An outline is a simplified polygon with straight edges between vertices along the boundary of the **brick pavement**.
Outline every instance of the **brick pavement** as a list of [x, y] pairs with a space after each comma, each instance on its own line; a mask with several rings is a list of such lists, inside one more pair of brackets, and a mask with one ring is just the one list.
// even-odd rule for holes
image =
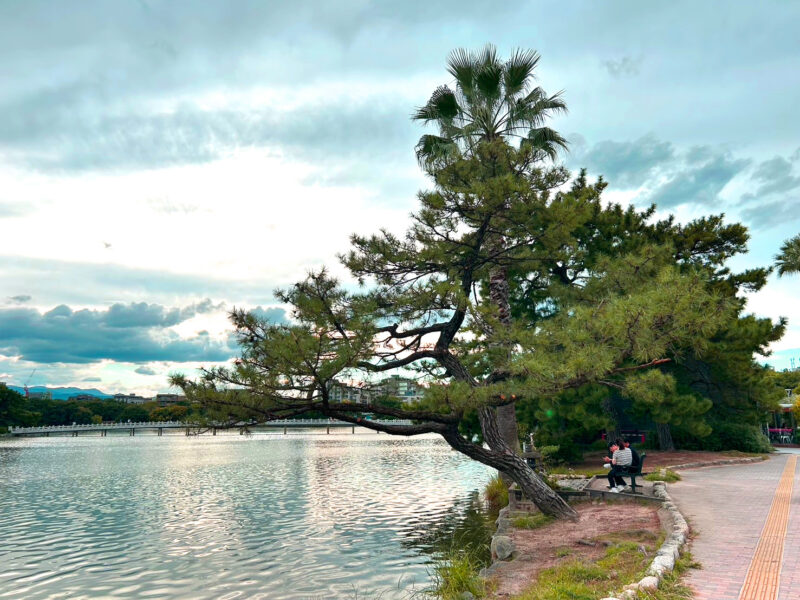
[[[687, 582], [695, 589], [697, 600], [740, 600], [740, 594], [775, 497], [775, 493], [787, 462], [787, 455], [776, 455], [761, 463], [687, 470], [682, 472], [683, 481], [669, 486], [669, 493], [689, 521], [693, 531], [692, 554], [703, 566], [702, 570], [692, 571]], [[785, 538], [778, 600], [795, 600], [800, 597], [800, 505], [800, 485], [795, 485], [791, 497], [788, 528]], [[797, 476], [797, 466], [793, 475]]]

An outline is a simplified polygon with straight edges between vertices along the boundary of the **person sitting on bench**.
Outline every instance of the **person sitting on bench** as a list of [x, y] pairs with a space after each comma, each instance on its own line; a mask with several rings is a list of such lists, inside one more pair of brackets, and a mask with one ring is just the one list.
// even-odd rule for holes
[[608, 476], [611, 492], [618, 493], [627, 489], [624, 479], [620, 476], [626, 472], [626, 468], [632, 464], [632, 454], [630, 449], [624, 447], [624, 443], [620, 440], [616, 440], [612, 445], [610, 449], [613, 453], [612, 458], [604, 457], [605, 461], [610, 463], [611, 467]]

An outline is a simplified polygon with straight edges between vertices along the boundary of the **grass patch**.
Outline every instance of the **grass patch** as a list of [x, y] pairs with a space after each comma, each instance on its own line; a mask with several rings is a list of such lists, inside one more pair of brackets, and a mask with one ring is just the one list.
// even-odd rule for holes
[[488, 592], [486, 583], [478, 574], [482, 565], [476, 554], [468, 550], [457, 550], [453, 549], [435, 563], [433, 571], [433, 586], [430, 591], [434, 597], [443, 600], [459, 600], [465, 592], [469, 592], [476, 598], [484, 598]]
[[590, 477], [594, 476], [607, 475], [609, 471], [601, 467], [597, 468], [575, 468], [564, 465], [559, 466], [555, 466], [548, 470], [549, 474], [562, 475], [570, 475]]
[[489, 514], [496, 516], [503, 507], [507, 506], [509, 501], [508, 494], [508, 489], [498, 473], [487, 483], [483, 493], [485, 497]]
[[682, 576], [690, 569], [694, 569], [702, 567], [699, 563], [695, 562], [690, 553], [685, 553], [676, 563], [675, 568], [672, 572], [664, 576], [660, 585], [659, 589], [651, 591], [639, 591], [638, 598], [645, 600], [691, 600], [694, 596], [692, 590], [687, 586], [682, 583]]
[[555, 518], [542, 513], [538, 513], [533, 515], [516, 517], [512, 521], [513, 526], [519, 529], [537, 529], [555, 521]]
[[[652, 559], [652, 555], [660, 538], [652, 532], [637, 531], [619, 532], [613, 536], [626, 541], [615, 541], [607, 548], [603, 557], [594, 562], [579, 558], [569, 559], [557, 566], [540, 572], [535, 584], [518, 597], [517, 600], [592, 600], [611, 595], [614, 590], [621, 590], [623, 586], [638, 580], [643, 576]], [[674, 600], [667, 596], [664, 600]], [[640, 546], [647, 551], [642, 553]]]
[[651, 473], [645, 476], [644, 479], [651, 482], [656, 481], [663, 481], [668, 483], [672, 483], [681, 480], [681, 476], [676, 472], [669, 469], [662, 469], [657, 472]]
[[558, 548], [555, 552], [555, 556], [561, 558], [568, 556], [572, 554], [572, 550], [567, 547], [563, 547], [565, 548]]

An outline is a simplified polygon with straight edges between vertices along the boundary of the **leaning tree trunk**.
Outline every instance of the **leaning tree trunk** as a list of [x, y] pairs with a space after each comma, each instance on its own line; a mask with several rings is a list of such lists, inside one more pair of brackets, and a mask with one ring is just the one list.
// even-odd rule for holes
[[671, 432], [670, 425], [663, 423], [656, 423], [657, 432], [659, 440], [659, 448], [664, 451], [674, 451], [675, 447]]
[[[457, 427], [450, 428], [442, 434], [445, 440], [456, 450], [509, 476], [519, 487], [524, 494], [544, 513], [558, 518], [577, 519], [577, 512], [538, 476], [535, 471], [528, 466], [524, 459], [510, 451], [505, 445], [501, 437], [495, 414], [491, 408], [481, 408], [479, 414], [482, 428], [490, 450], [468, 441], [458, 432]], [[494, 450], [495, 446], [505, 449], [500, 451]]]

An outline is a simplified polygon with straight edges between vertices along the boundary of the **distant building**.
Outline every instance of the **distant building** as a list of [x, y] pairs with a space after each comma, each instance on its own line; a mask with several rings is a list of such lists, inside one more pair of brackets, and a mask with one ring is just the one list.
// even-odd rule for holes
[[36, 400], [52, 400], [52, 391], [47, 391], [35, 392], [29, 391], [26, 398]]
[[424, 396], [424, 388], [414, 379], [393, 375], [390, 377], [382, 380], [378, 385], [378, 390], [380, 394], [401, 399], [405, 402], [411, 402], [419, 400]]
[[187, 400], [186, 396], [175, 394], [158, 394], [152, 399], [157, 402], [160, 407], [170, 406], [182, 402], [186, 402]]
[[335, 402], [347, 402], [361, 404], [365, 404], [369, 403], [371, 396], [371, 391], [362, 385], [350, 385], [337, 381], [333, 381], [328, 388], [330, 401]]
[[125, 394], [119, 393], [114, 395], [114, 400], [120, 402], [127, 404], [142, 404], [154, 400], [151, 398], [144, 397], [134, 394]]

